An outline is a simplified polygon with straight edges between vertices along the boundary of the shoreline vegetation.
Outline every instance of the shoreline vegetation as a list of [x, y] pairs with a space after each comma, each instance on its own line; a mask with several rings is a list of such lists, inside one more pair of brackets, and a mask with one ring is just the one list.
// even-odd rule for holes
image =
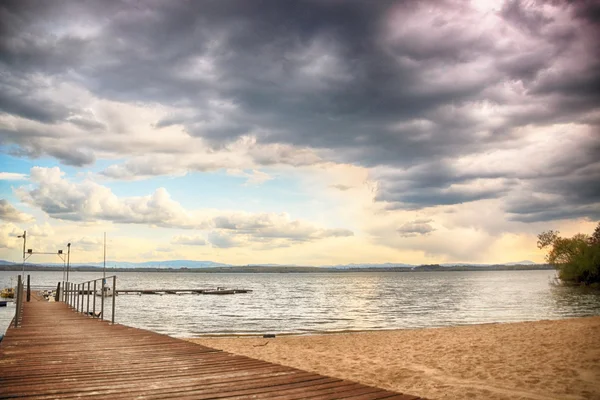
[[[261, 265], [195, 268], [149, 267], [107, 267], [106, 269], [112, 272], [164, 272], [203, 273], [346, 273], [369, 272], [396, 272], [400, 273], [421, 272], [447, 272], [470, 271], [500, 271], [523, 270], [551, 270], [555, 268], [549, 264], [521, 265], [498, 265], [476, 266], [463, 265], [451, 266], [443, 266], [435, 264], [412, 267], [374, 267], [352, 268], [293, 266], [265, 266]], [[55, 266], [46, 266], [38, 264], [25, 264], [25, 271], [63, 271], [63, 267]], [[89, 266], [71, 266], [68, 270], [78, 272], [95, 272], [102, 271], [103, 267]], [[22, 271], [22, 264], [0, 264], [0, 271]]]
[[600, 288], [600, 224], [599, 222], [594, 232], [590, 235], [579, 233], [570, 238], [564, 238], [560, 236], [558, 231], [549, 230], [538, 235], [538, 240], [537, 245], [539, 249], [548, 249], [548, 253], [545, 260], [558, 271], [558, 278], [561, 283], [565, 285], [578, 286], [587, 286], [596, 288]]
[[258, 337], [203, 337], [185, 339], [192, 342], [233, 353], [383, 388], [439, 400], [475, 398], [493, 400], [521, 399], [526, 400], [554, 399], [559, 400], [576, 400], [600, 398], [600, 328], [600, 316], [556, 320], [472, 325], [450, 327], [308, 335], [287, 335], [269, 339]]

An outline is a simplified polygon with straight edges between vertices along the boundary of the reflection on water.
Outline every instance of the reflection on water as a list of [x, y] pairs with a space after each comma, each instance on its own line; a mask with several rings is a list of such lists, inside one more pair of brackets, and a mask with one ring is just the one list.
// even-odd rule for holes
[[[118, 273], [117, 287], [150, 289], [171, 288], [205, 288], [221, 286], [253, 289], [253, 293], [228, 296], [182, 295], [120, 295], [116, 303], [117, 322], [174, 336], [185, 337], [207, 334], [306, 333], [328, 331], [411, 328], [549, 319], [583, 316], [600, 315], [600, 292], [578, 288], [556, 287], [549, 284], [554, 271], [494, 271], [488, 272], [356, 273], [291, 274], [207, 274], [185, 273]], [[62, 272], [32, 272], [32, 285], [54, 285], [62, 278]], [[14, 311], [14, 307], [0, 308], [0, 331], [5, 328]], [[97, 273], [76, 273], [71, 280], [79, 282], [97, 278]], [[15, 272], [0, 272], [0, 287], [7, 286]], [[105, 306], [110, 310], [110, 299]]]

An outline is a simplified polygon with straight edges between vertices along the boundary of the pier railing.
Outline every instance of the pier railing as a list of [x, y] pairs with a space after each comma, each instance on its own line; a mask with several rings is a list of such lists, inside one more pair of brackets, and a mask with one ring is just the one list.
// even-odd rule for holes
[[14, 326], [15, 328], [19, 327], [23, 306], [23, 299], [25, 290], [23, 281], [21, 275], [19, 275], [15, 294], [16, 298], [15, 299], [16, 311], [15, 309]]
[[[98, 318], [104, 321], [105, 313], [105, 297], [112, 297], [111, 312], [111, 324], [115, 322], [116, 286], [116, 276], [111, 276], [104, 278], [100, 278], [84, 282], [78, 284], [71, 282], [62, 282], [62, 292], [58, 297], [76, 311], [94, 318]], [[96, 312], [96, 297], [100, 296], [99, 313]], [[112, 289], [106, 284], [112, 279]], [[90, 303], [90, 294], [93, 300]]]

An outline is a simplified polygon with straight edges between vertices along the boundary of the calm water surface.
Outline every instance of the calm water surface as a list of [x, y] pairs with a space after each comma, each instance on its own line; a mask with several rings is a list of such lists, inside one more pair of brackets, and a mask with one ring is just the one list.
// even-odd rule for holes
[[[117, 289], [136, 288], [150, 289], [171, 288], [208, 288], [220, 286], [253, 289], [252, 293], [227, 296], [191, 295], [119, 295], [116, 302], [116, 322], [179, 337], [188, 337], [211, 334], [309, 333], [328, 331], [365, 330], [432, 327], [469, 324], [522, 321], [600, 315], [600, 292], [578, 288], [555, 287], [549, 283], [555, 271], [492, 271], [486, 272], [350, 273], [279, 274], [141, 273], [137, 272], [118, 273]], [[32, 285], [55, 285], [62, 277], [62, 272], [31, 272]], [[0, 331], [4, 332], [16, 309], [12, 306], [0, 309]], [[0, 288], [16, 283], [16, 272], [0, 271]], [[98, 273], [74, 272], [70, 279], [76, 283], [100, 277]], [[104, 305], [110, 310], [110, 300]]]

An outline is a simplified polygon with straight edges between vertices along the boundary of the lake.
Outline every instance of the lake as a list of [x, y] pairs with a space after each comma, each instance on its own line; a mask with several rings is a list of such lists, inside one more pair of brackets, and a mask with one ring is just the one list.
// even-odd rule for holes
[[[309, 333], [432, 327], [471, 324], [523, 321], [600, 315], [600, 292], [579, 288], [557, 287], [550, 283], [555, 271], [437, 272], [393, 273], [286, 273], [236, 274], [118, 272], [117, 289], [136, 288], [150, 289], [171, 288], [208, 288], [220, 286], [253, 289], [252, 293], [220, 296], [198, 295], [119, 295], [116, 302], [116, 322], [178, 337], [190, 337], [202, 335], [285, 333]], [[56, 285], [62, 278], [62, 272], [30, 272], [32, 285]], [[15, 311], [14, 305], [0, 309], [0, 331], [4, 332]], [[71, 281], [77, 283], [100, 277], [96, 272], [71, 272]], [[16, 272], [0, 271], [0, 289], [16, 282]], [[107, 316], [111, 302], [105, 304]]]

